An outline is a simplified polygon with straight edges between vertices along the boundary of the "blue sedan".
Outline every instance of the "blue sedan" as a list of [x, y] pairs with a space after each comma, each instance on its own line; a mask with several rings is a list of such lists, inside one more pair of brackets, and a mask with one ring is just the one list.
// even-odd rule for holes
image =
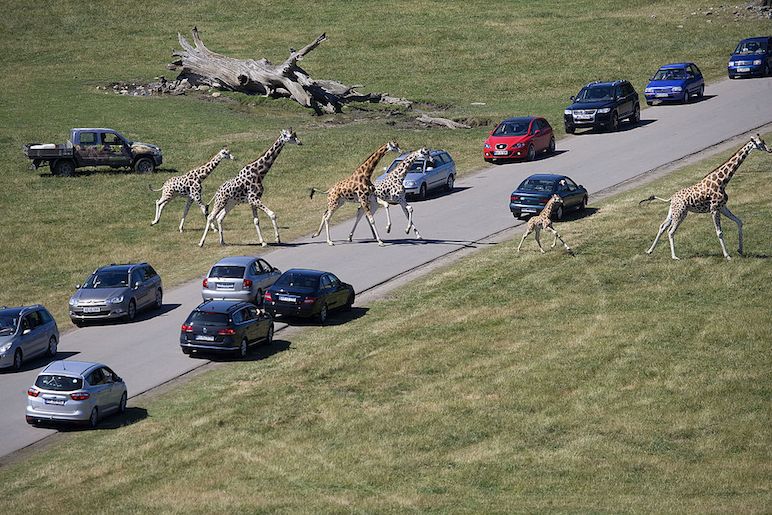
[[702, 98], [704, 94], [704, 81], [702, 73], [694, 63], [685, 62], [665, 65], [660, 68], [650, 80], [644, 91], [647, 104], [651, 105], [655, 102], [672, 101], [688, 103], [692, 96]]
[[567, 176], [555, 174], [536, 174], [530, 176], [521, 183], [516, 190], [511, 193], [510, 200], [510, 209], [515, 218], [530, 216], [540, 213], [552, 195], [557, 193], [565, 202], [554, 211], [554, 217], [561, 221], [566, 211], [581, 211], [586, 208], [588, 200], [588, 192], [582, 185], [578, 185]]

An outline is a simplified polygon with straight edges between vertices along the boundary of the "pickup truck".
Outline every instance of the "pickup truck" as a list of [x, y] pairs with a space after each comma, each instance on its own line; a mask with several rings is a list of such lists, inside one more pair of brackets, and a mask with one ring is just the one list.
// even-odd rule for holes
[[129, 167], [140, 173], [152, 173], [162, 162], [161, 149], [155, 145], [131, 141], [115, 130], [104, 128], [72, 128], [69, 140], [64, 144], [43, 144], [35, 143], [23, 145], [24, 155], [31, 160], [33, 169], [48, 165], [54, 175], [69, 176], [73, 174], [76, 168], [91, 166], [109, 166], [115, 168]]

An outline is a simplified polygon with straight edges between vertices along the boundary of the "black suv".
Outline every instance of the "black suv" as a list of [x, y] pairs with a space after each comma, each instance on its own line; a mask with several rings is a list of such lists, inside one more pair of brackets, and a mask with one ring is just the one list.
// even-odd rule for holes
[[606, 129], [613, 132], [617, 130], [621, 120], [627, 119], [633, 124], [637, 124], [640, 120], [640, 109], [639, 96], [630, 82], [625, 80], [610, 82], [593, 82], [584, 86], [576, 96], [570, 99], [574, 102], [564, 110], [565, 129], [567, 133], [574, 133], [576, 128], [592, 127]]
[[180, 344], [183, 354], [194, 352], [234, 352], [244, 358], [248, 353], [249, 346], [262, 341], [269, 345], [272, 341], [274, 332], [273, 318], [250, 302], [227, 300], [210, 300], [202, 303], [191, 312], [181, 327]]

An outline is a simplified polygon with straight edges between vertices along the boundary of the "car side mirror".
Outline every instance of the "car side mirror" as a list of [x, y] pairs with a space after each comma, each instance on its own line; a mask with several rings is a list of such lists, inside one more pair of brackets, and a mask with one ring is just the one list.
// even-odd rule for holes
[[138, 282], [135, 282], [133, 287], [135, 288], [133, 289], [136, 289], [140, 287], [142, 283], [140, 281], [136, 281]]
[[427, 173], [429, 171], [431, 171], [435, 168], [432, 166], [427, 166], [426, 169]]
[[492, 130], [488, 131], [488, 134], [492, 136], [494, 132], [495, 131]]
[[83, 286], [80, 284], [76, 284], [75, 287], [75, 289], [79, 289]]
[[22, 335], [26, 335], [30, 333], [31, 331], [31, 329], [24, 329], [22, 333]]
[[536, 129], [538, 130], [534, 131], [534, 135], [538, 136], [539, 135], [541, 134], [541, 130], [540, 129]]
[[575, 100], [575, 96], [571, 95], [573, 96], [570, 96], [570, 100], [573, 101]]

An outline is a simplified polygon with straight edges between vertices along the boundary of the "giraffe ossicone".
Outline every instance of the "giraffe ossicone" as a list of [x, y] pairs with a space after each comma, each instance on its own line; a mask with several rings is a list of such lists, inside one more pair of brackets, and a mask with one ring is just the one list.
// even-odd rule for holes
[[540, 240], [540, 234], [541, 230], [547, 230], [552, 232], [555, 237], [550, 248], [554, 248], [559, 238], [567, 251], [573, 255], [573, 251], [562, 238], [552, 224], [552, 214], [558, 206], [563, 205], [563, 200], [559, 195], [553, 194], [541, 212], [537, 215], [530, 218], [527, 223], [526, 230], [523, 235], [517, 248], [517, 252], [519, 252], [523, 243], [527, 236], [533, 232], [541, 253], [545, 253]]

